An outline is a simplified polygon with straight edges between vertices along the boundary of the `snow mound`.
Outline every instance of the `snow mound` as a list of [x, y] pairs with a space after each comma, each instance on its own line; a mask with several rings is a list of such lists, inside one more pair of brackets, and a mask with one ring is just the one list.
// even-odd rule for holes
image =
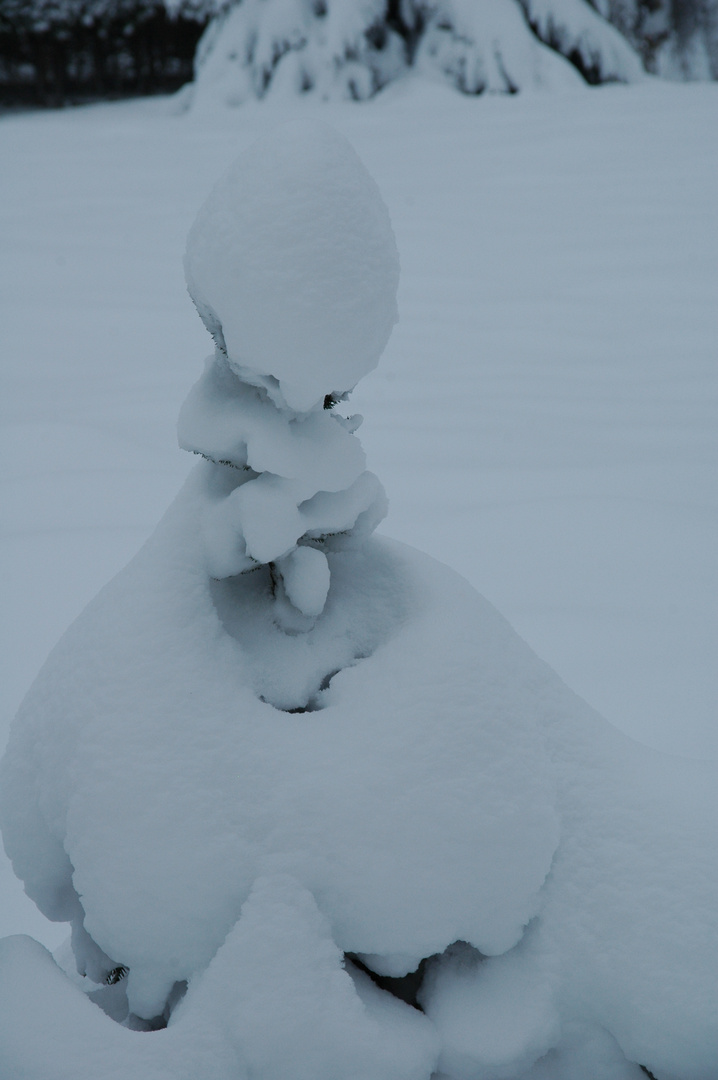
[[[116, 1030], [108, 1044], [141, 1076], [162, 1064], [171, 1076], [283, 1076], [294, 1058], [298, 1075], [481, 1078], [637, 1078], [636, 1060], [659, 1076], [706, 1080], [718, 1064], [715, 777], [710, 767], [664, 758], [624, 739], [570, 693], [486, 602], [453, 572], [406, 547], [375, 538], [333, 557], [328, 600], [312, 631], [291, 635], [274, 625], [268, 570], [213, 584], [203, 568], [196, 504], [199, 467], [147, 546], [81, 616], [52, 654], [18, 716], [2, 770], [0, 810], [6, 847], [30, 894], [49, 917], [75, 921], [74, 944], [94, 1005], [64, 975], [23, 969], [22, 983], [42, 981], [35, 1021], [20, 1018], [24, 996], [13, 996], [14, 963], [0, 972], [6, 1039], [0, 1062], [24, 1060], [14, 1025], [26, 1032], [58, 995], [62, 1017], [81, 1011], [82, 1022], [68, 1019], [66, 1057], [77, 1071], [25, 1071], [34, 1080], [92, 1076], [92, 1046]], [[292, 694], [290, 682], [317, 695], [309, 711], [284, 711], [260, 700], [270, 692]], [[142, 1039], [107, 1020], [102, 1007], [131, 1027], [170, 1026]], [[116, 989], [99, 986], [122, 964], [130, 970]]]
[[201, 316], [227, 355], [230, 366], [247, 382], [259, 382], [273, 397], [295, 411], [309, 411], [330, 394], [343, 395], [376, 366], [397, 318], [398, 255], [388, 213], [377, 188], [349, 143], [333, 129], [314, 120], [291, 123], [265, 137], [244, 153], [211, 192], [189, 234], [185, 264], [188, 287]]
[[[3, 799], [6, 842], [31, 895], [48, 916], [63, 919], [83, 911], [85, 928], [113, 966], [125, 964], [132, 1010], [148, 1017], [160, 1013], [173, 985], [205, 968], [235, 921], [257, 875], [282, 869], [314, 893], [343, 952], [406, 956], [409, 970], [461, 937], [488, 954], [511, 947], [532, 914], [557, 841], [547, 758], [534, 722], [522, 706], [521, 687], [487, 700], [477, 716], [485, 665], [496, 656], [496, 645], [486, 641], [481, 608], [460, 577], [384, 540], [332, 557], [332, 581], [325, 610], [310, 633], [290, 636], [273, 624], [270, 576], [262, 570], [219, 586], [220, 596], [204, 570], [196, 524], [195, 474], [151, 542], [89, 608], [59, 645], [15, 725], [17, 741], [5, 761]], [[260, 699], [288, 695], [289, 682], [322, 695], [316, 711], [280, 711]], [[27, 773], [37, 776], [38, 788], [24, 784]]]

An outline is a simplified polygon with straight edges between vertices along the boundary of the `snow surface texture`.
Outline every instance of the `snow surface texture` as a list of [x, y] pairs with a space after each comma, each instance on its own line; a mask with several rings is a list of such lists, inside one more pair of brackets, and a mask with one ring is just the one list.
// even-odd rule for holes
[[411, 68], [427, 78], [444, 80], [464, 93], [477, 94], [486, 91], [509, 93], [526, 88], [566, 89], [582, 82], [637, 81], [644, 77], [642, 62], [623, 36], [583, 0], [404, 0], [391, 18], [384, 0], [285, 0], [269, 4], [264, 0], [244, 0], [229, 6], [213, 19], [198, 46], [194, 82], [184, 90], [179, 105], [204, 110], [217, 104], [238, 105], [254, 97], [283, 97], [312, 92], [324, 98], [367, 99]]
[[[50, 918], [74, 921], [73, 947], [85, 977], [64, 973], [43, 948], [27, 938], [4, 939], [0, 948], [0, 1056], [5, 1074], [43, 1080], [130, 1075], [145, 1078], [429, 1078], [434, 1071], [457, 1080], [640, 1080], [639, 1061], [660, 1078], [710, 1078], [718, 1068], [715, 769], [658, 755], [625, 739], [573, 695], [460, 576], [408, 547], [371, 537], [355, 549], [328, 553], [332, 575], [325, 608], [306, 632], [288, 634], [277, 624], [270, 568], [214, 582], [207, 569], [203, 517], [212, 462], [201, 462], [147, 545], [90, 606], [59, 643], [21, 709], [1, 772], [4, 840], [30, 895]], [[299, 690], [312, 704], [301, 714], [268, 701]], [[161, 1029], [140, 1037], [132, 1028]]]
[[247, 150], [212, 191], [190, 231], [184, 265], [189, 291], [217, 346], [204, 374], [183, 407], [179, 423], [179, 445], [207, 457], [211, 467], [204, 472], [202, 526], [207, 569], [214, 579], [228, 578], [270, 563], [284, 629], [305, 630], [322, 611], [330, 585], [326, 552], [357, 543], [374, 529], [386, 512], [386, 498], [377, 477], [365, 470], [365, 457], [354, 433], [362, 417], [341, 418], [332, 409], [378, 361], [397, 317], [398, 256], [388, 214], [377, 188], [347, 141], [324, 124], [308, 120], [286, 126]]

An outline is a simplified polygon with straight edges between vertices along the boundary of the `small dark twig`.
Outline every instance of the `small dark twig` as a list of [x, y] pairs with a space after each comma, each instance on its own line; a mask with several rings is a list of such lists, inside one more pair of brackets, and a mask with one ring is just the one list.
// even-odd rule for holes
[[107, 973], [105, 980], [105, 985], [115, 985], [124, 979], [128, 973], [129, 969], [123, 965], [119, 965]]

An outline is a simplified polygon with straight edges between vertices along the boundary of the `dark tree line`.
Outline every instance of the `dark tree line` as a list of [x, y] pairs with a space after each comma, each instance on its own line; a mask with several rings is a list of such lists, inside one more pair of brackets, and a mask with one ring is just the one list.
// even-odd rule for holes
[[170, 10], [159, 0], [0, 0], [0, 103], [7, 106], [17, 104], [57, 106], [76, 102], [174, 90], [192, 78], [194, 51], [209, 17], [211, 7], [203, 0], [189, 0]]

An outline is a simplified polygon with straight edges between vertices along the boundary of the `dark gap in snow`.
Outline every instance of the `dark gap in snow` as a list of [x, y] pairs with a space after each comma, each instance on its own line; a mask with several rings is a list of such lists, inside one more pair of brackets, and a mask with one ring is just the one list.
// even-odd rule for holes
[[245, 472], [254, 472], [247, 464], [238, 464], [228, 459], [220, 459], [215, 462], [215, 460], [207, 455], [203, 454], [202, 457], [221, 466], [230, 468]]
[[[365, 551], [328, 551], [331, 562], [331, 585], [323, 613], [293, 634], [277, 621], [277, 583], [272, 581], [272, 568], [266, 564], [228, 578], [210, 579], [208, 591], [223, 630], [237, 643], [237, 662], [244, 671], [256, 699], [282, 713], [316, 712], [336, 703], [335, 676], [371, 657], [382, 643], [394, 633], [405, 614], [411, 593], [407, 584], [393, 577], [393, 562], [381, 548], [368, 547]], [[325, 547], [318, 538], [312, 537], [311, 548]]]
[[167, 1027], [167, 1022], [164, 1013], [150, 1019], [145, 1019], [130, 1013], [123, 1025], [130, 1030], [142, 1032], [151, 1032], [163, 1030]]
[[646, 1066], [639, 1064], [639, 1068], [643, 1071], [644, 1074], [650, 1078], [650, 1080], [658, 1080], [655, 1076]]
[[502, 56], [499, 50], [496, 48], [494, 52], [495, 60], [498, 68], [505, 83], [506, 92], [509, 94], [518, 94], [519, 88], [511, 79], [504, 65]]
[[602, 82], [617, 80], [603, 79], [599, 59], [594, 57], [592, 63], [587, 63], [586, 60], [578, 49], [574, 48], [566, 57], [580, 73], [589, 85], [598, 85]]
[[365, 974], [381, 989], [386, 991], [419, 1011], [424, 1012], [418, 1000], [418, 995], [422, 985], [427, 963], [430, 958], [422, 959], [417, 969], [401, 977], [392, 977], [378, 974], [370, 969], [355, 953], [345, 953], [345, 959]]
[[367, 28], [365, 32], [365, 36], [370, 45], [379, 52], [386, 48], [389, 37], [387, 28], [382, 22], [378, 21]]
[[168, 1021], [174, 1010], [184, 997], [188, 988], [188, 983], [185, 979], [175, 982], [167, 1000], [165, 1008], [165, 1013]]
[[467, 941], [457, 940], [442, 953], [433, 954], [422, 959], [415, 970], [399, 977], [383, 975], [376, 972], [359, 955], [352, 953], [344, 953], [346, 961], [368, 976], [376, 986], [419, 1011], [424, 1012], [420, 997], [425, 975], [429, 966], [439, 962], [444, 958], [451, 958], [455, 963], [457, 958], [461, 966], [474, 965], [484, 959], [484, 955]]
[[199, 450], [191, 450], [190, 452], [212, 464], [236, 470], [242, 472], [254, 472], [247, 464], [239, 464], [228, 459], [216, 459], [209, 454]]
[[[319, 692], [320, 693], [328, 689], [332, 679], [338, 674], [341, 669], [336, 669], [330, 673], [325, 676], [320, 683]], [[357, 659], [361, 659], [359, 656]]]
[[130, 1012], [126, 993], [125, 978], [129, 969], [122, 964], [108, 973], [105, 984], [87, 993], [87, 997], [111, 1019], [122, 1026], [134, 1031], [147, 1032], [165, 1029], [175, 1008], [185, 995], [188, 983], [183, 980], [175, 983], [167, 999], [162, 1013], [149, 1019], [140, 1017]]
[[[335, 669], [323, 677], [318, 689], [304, 706], [300, 706], [279, 710], [291, 714], [299, 714], [319, 711], [325, 707], [319, 699], [319, 695], [324, 691], [328, 689], [332, 679], [338, 674], [341, 669]], [[266, 702], [266, 699], [262, 697], [259, 699]]]
[[167, 1026], [173, 1011], [186, 994], [188, 984], [186, 980], [182, 980], [175, 983], [168, 997], [162, 1013], [150, 1019], [145, 1019], [130, 1013], [123, 1025], [133, 1030], [146, 1032], [164, 1030]]
[[407, 65], [412, 66], [418, 46], [426, 25], [427, 17], [421, 4], [409, 5], [399, 0], [388, 0], [383, 18], [386, 29], [395, 33], [403, 41]]

